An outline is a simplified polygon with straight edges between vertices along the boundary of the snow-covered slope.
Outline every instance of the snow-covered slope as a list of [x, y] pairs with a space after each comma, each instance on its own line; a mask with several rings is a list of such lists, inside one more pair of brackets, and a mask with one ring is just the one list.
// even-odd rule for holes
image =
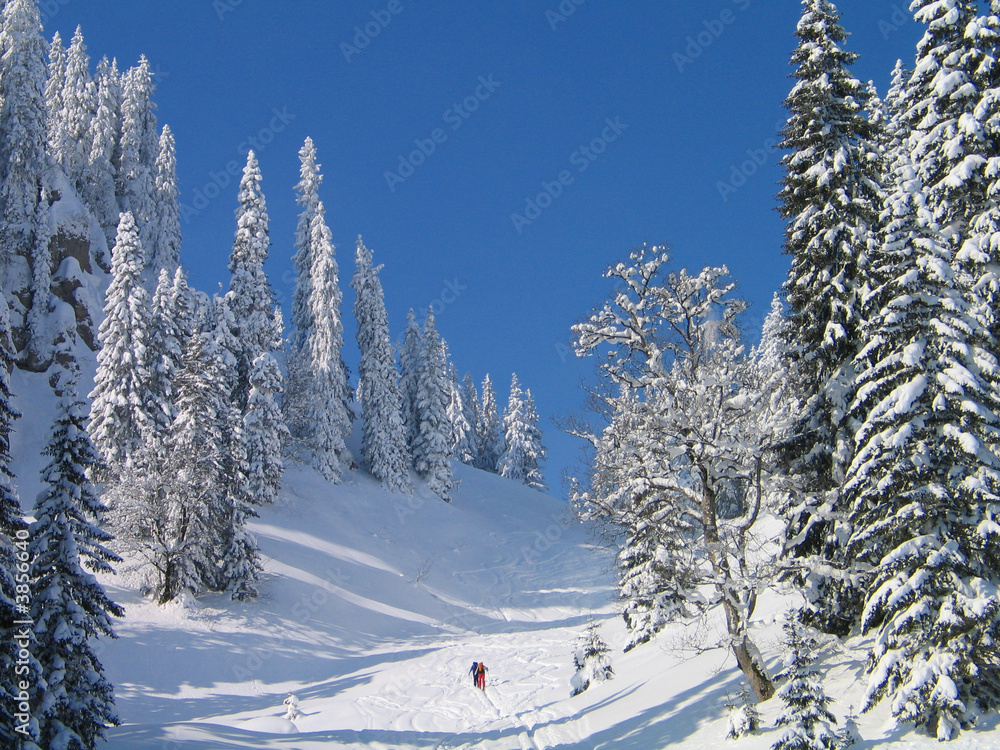
[[[116, 688], [122, 725], [108, 733], [112, 750], [159, 750], [239, 748], [393, 748], [582, 748], [768, 748], [778, 737], [772, 725], [781, 707], [775, 699], [761, 707], [766, 729], [756, 736], [727, 742], [727, 697], [739, 694], [741, 676], [724, 650], [697, 651], [696, 644], [719, 639], [721, 622], [704, 631], [676, 625], [651, 643], [622, 655], [626, 632], [614, 606], [612, 557], [592, 547], [588, 533], [571, 520], [562, 502], [491, 475], [457, 465], [461, 485], [450, 505], [419, 488], [413, 498], [388, 494], [363, 473], [351, 473], [342, 485], [332, 486], [300, 466], [288, 470], [278, 504], [264, 510], [251, 526], [264, 556], [267, 575], [259, 600], [237, 605], [220, 596], [160, 608], [140, 596], [125, 573], [106, 580], [111, 595], [127, 609], [115, 641], [102, 644], [101, 657]], [[17, 374], [13, 383], [26, 418], [18, 421], [14, 447], [22, 498], [30, 505], [53, 404], [44, 376]], [[616, 677], [570, 699], [573, 651], [591, 616], [602, 623], [601, 635], [611, 646]], [[838, 717], [862, 701], [864, 642], [852, 650], [832, 643], [821, 662]], [[858, 721], [866, 747], [940, 748], [932, 739], [893, 729], [881, 707]], [[790, 600], [771, 594], [760, 603], [756, 639], [774, 670], [781, 656], [779, 619]], [[965, 750], [1000, 747], [994, 719], [948, 746]], [[490, 670], [486, 693], [473, 689], [468, 667], [481, 659]], [[282, 702], [290, 692], [297, 696], [302, 716], [288, 722]]]

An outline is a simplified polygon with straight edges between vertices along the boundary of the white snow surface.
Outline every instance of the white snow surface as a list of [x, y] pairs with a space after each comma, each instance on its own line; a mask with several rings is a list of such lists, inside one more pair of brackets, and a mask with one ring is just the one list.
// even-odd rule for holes
[[[140, 594], [126, 575], [104, 577], [110, 595], [125, 607], [126, 617], [117, 623], [118, 640], [98, 643], [100, 657], [115, 688], [122, 726], [109, 730], [108, 750], [213, 750], [237, 748], [408, 750], [412, 748], [523, 750], [557, 748], [642, 750], [664, 748], [764, 750], [779, 738], [773, 723], [783, 708], [776, 698], [760, 706], [763, 728], [758, 734], [727, 742], [729, 698], [739, 695], [742, 676], [721, 648], [699, 653], [682, 647], [695, 629], [673, 624], [652, 642], [622, 654], [627, 635], [616, 608], [612, 554], [595, 549], [588, 532], [570, 519], [564, 502], [495, 476], [456, 464], [460, 486], [447, 504], [418, 483], [414, 497], [389, 494], [365, 474], [349, 472], [340, 486], [329, 485], [311, 470], [290, 466], [276, 505], [262, 509], [250, 528], [259, 541], [266, 573], [259, 600], [237, 605], [220, 594], [158, 607]], [[54, 404], [44, 377], [16, 373], [12, 381], [24, 419], [17, 421], [13, 448], [22, 501], [28, 508], [39, 488], [37, 474]], [[863, 666], [870, 640], [828, 648], [819, 663], [837, 717], [860, 708], [867, 684]], [[574, 649], [591, 616], [599, 623], [617, 677], [570, 699]], [[855, 747], [941, 748], [935, 739], [892, 724], [887, 702], [857, 721], [864, 741]], [[781, 667], [781, 618], [796, 598], [768, 592], [759, 604], [754, 636], [773, 674]], [[991, 717], [947, 746], [961, 750], [1000, 748], [998, 721]], [[489, 670], [486, 692], [473, 688], [469, 671], [472, 661], [484, 661]], [[288, 721], [285, 699], [295, 694], [301, 715]], [[718, 639], [722, 627], [719, 619], [708, 623], [706, 638]]]

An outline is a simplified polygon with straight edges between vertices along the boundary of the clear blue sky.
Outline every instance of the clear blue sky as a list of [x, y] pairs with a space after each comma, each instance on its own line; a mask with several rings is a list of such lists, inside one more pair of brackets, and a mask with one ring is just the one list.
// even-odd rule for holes
[[[635, 0], [495, 0], [488, 2], [389, 0], [190, 0], [121, 2], [41, 0], [47, 36], [58, 30], [67, 42], [81, 23], [92, 59], [115, 56], [124, 70], [146, 53], [157, 73], [158, 118], [176, 133], [184, 218], [182, 259], [196, 287], [208, 292], [227, 282], [226, 265], [233, 237], [237, 179], [224, 175], [230, 162], [244, 163], [251, 137], [258, 143], [272, 232], [270, 279], [286, 307], [291, 294], [298, 151], [306, 135], [315, 139], [326, 180], [322, 192], [336, 245], [345, 295], [346, 358], [353, 367], [357, 358], [350, 312], [354, 241], [360, 232], [385, 268], [382, 276], [395, 337], [401, 333], [407, 308], [438, 304], [440, 327], [460, 372], [491, 373], [504, 400], [513, 370], [536, 395], [550, 449], [549, 482], [559, 492], [561, 471], [575, 462], [578, 443], [560, 434], [547, 420], [582, 409], [581, 381], [592, 378], [593, 364], [569, 354], [570, 326], [603, 300], [608, 288], [601, 272], [642, 242], [671, 245], [678, 266], [728, 264], [752, 307], [746, 323], [756, 329], [787, 272], [775, 200], [778, 153], [768, 150], [782, 122], [800, 5], [789, 0], [678, 0], [652, 3]], [[839, 2], [851, 49], [863, 55], [854, 72], [884, 93], [896, 58], [911, 64], [921, 31], [906, 12], [907, 0], [845, 0]], [[741, 166], [750, 176], [736, 190], [719, 190]], [[559, 196], [528, 214], [526, 201], [545, 191]], [[356, 38], [366, 27], [378, 36]]]

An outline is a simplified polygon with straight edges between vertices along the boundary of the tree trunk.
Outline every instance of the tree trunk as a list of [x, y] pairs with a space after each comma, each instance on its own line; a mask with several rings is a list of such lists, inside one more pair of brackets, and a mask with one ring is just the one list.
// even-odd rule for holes
[[756, 650], [745, 634], [741, 638], [733, 640], [732, 649], [741, 670], [745, 675], [758, 702], [763, 702], [773, 697], [775, 690], [773, 683], [768, 675], [764, 666], [756, 657]]

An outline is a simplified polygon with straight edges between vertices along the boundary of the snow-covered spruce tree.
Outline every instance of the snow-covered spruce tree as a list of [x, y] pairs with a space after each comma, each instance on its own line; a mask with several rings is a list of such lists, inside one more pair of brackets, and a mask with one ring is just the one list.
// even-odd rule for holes
[[[737, 320], [746, 303], [729, 297], [735, 285], [726, 281], [726, 268], [707, 268], [697, 275], [666, 272], [667, 255], [660, 249], [634, 251], [630, 264], [619, 263], [607, 272], [623, 289], [587, 322], [574, 326], [577, 353], [583, 356], [608, 349], [601, 368], [610, 382], [641, 391], [650, 411], [645, 430], [636, 439], [639, 446], [663, 445], [662, 467], [649, 477], [649, 489], [676, 506], [669, 517], [676, 522], [686, 518], [695, 532], [674, 542], [683, 545], [682, 560], [694, 560], [694, 565], [677, 564], [684, 577], [674, 583], [686, 606], [696, 609], [719, 603], [727, 624], [726, 646], [730, 647], [759, 701], [773, 694], [773, 686], [751, 637], [750, 626], [760, 588], [767, 583], [770, 570], [767, 560], [750, 558], [748, 548], [764, 541], [755, 538], [768, 466], [764, 463], [774, 445], [774, 433], [762, 429], [756, 416], [762, 404], [769, 404], [777, 382], [751, 388], [756, 370], [741, 344]], [[747, 486], [746, 513], [735, 519], [721, 518], [716, 509], [721, 490], [735, 484]], [[701, 588], [710, 584], [716, 595], [706, 603]]]
[[144, 276], [151, 276], [147, 281], [154, 282], [157, 270], [149, 273], [155, 228], [156, 208], [154, 203], [156, 162], [159, 149], [159, 135], [152, 97], [154, 85], [148, 59], [143, 55], [137, 66], [127, 71], [122, 79], [120, 161], [116, 183], [116, 192], [122, 210], [131, 212], [135, 219], [146, 255], [143, 259]]
[[827, 705], [833, 700], [826, 696], [822, 686], [822, 675], [815, 665], [819, 646], [815, 638], [808, 633], [801, 621], [801, 615], [797, 611], [788, 613], [783, 627], [785, 635], [784, 648], [786, 654], [783, 669], [776, 677], [776, 681], [785, 681], [776, 694], [786, 707], [776, 722], [777, 726], [786, 728], [776, 743], [772, 745], [772, 750], [837, 750], [841, 747], [839, 734], [834, 726], [837, 722]]
[[[10, 747], [17, 747], [21, 737], [14, 732], [18, 701], [15, 676], [18, 646], [14, 639], [16, 630], [15, 621], [28, 619], [30, 611], [25, 597], [19, 607], [17, 586], [20, 582], [22, 597], [29, 578], [24, 572], [18, 579], [17, 556], [19, 551], [26, 552], [28, 533], [16, 491], [10, 449], [13, 423], [20, 415], [13, 406], [9, 375], [12, 364], [12, 345], [6, 300], [0, 297], [0, 640], [0, 673], [10, 677], [0, 682], [0, 739]], [[23, 667], [30, 671], [22, 677], [31, 684], [40, 684], [37, 662], [33, 659]], [[22, 739], [37, 739], [37, 723], [29, 724], [29, 736]]]
[[32, 650], [39, 663], [44, 691], [39, 693], [32, 711], [39, 724], [39, 743], [43, 748], [76, 747], [92, 750], [103, 737], [106, 727], [119, 724], [114, 708], [114, 692], [93, 649], [96, 637], [115, 638], [111, 618], [124, 616], [124, 610], [112, 601], [91, 572], [112, 573], [111, 564], [121, 560], [105, 546], [112, 537], [98, 525], [105, 510], [89, 477], [99, 460], [85, 428], [87, 408], [77, 395], [77, 373], [61, 384], [64, 396], [45, 454], [51, 459], [41, 474], [46, 487], [37, 502], [29, 546], [33, 592], [31, 616], [36, 642]]
[[[98, 63], [95, 79], [95, 114], [91, 124], [90, 141], [90, 151], [84, 173], [85, 177], [81, 186], [81, 197], [97, 219], [104, 233], [109, 248], [113, 246], [116, 233], [119, 213], [115, 184], [117, 172], [116, 162], [119, 151], [121, 135], [121, 82], [115, 63], [109, 63], [106, 57]], [[107, 261], [103, 265], [107, 269]]]
[[43, 187], [36, 210], [34, 240], [30, 261], [31, 271], [31, 289], [30, 306], [27, 316], [27, 334], [25, 364], [29, 370], [42, 370], [52, 361], [52, 336], [48, 329], [48, 322], [51, 309], [52, 269], [51, 232], [49, 220], [50, 193]]
[[149, 250], [150, 268], [156, 275], [164, 268], [172, 275], [179, 266], [181, 242], [180, 211], [178, 199], [179, 193], [176, 172], [176, 144], [171, 129], [165, 125], [159, 140], [158, 154], [155, 162], [153, 230], [151, 234], [152, 245]]
[[[803, 14], [796, 30], [800, 42], [791, 59], [797, 81], [784, 104], [790, 113], [780, 146], [790, 152], [782, 160], [785, 173], [780, 194], [782, 216], [786, 219], [785, 252], [791, 256], [791, 267], [784, 287], [788, 301], [789, 337], [787, 355], [796, 374], [802, 408], [786, 449], [791, 474], [800, 478], [801, 489], [793, 494], [783, 515], [787, 518], [785, 552], [796, 560], [796, 578], [800, 581], [842, 558], [839, 529], [843, 512], [838, 490], [851, 455], [853, 427], [847, 417], [854, 374], [850, 368], [857, 350], [859, 317], [857, 300], [858, 270], [872, 250], [881, 195], [877, 129], [864, 113], [870, 89], [848, 72], [858, 56], [841, 48], [847, 37], [834, 4], [828, 0], [803, 0]], [[815, 619], [824, 629], [845, 633], [858, 613], [844, 610], [837, 597], [838, 584], [831, 582], [818, 584]]]
[[278, 364], [272, 355], [266, 353], [261, 355], [254, 361], [250, 379], [251, 389], [244, 419], [244, 433], [246, 448], [248, 495], [252, 502], [263, 505], [273, 503], [276, 499], [284, 469], [281, 453], [283, 441], [287, 433], [278, 402], [281, 394], [282, 380]]
[[592, 621], [580, 639], [579, 645], [574, 654], [574, 666], [577, 671], [571, 679], [571, 698], [584, 692], [595, 682], [601, 682], [613, 679], [614, 673], [610, 658], [610, 648], [600, 636], [598, 623]]
[[74, 188], [80, 193], [84, 183], [84, 169], [88, 162], [92, 139], [91, 126], [96, 106], [95, 91], [90, 72], [90, 62], [81, 28], [77, 28], [66, 56], [65, 77], [61, 93], [61, 109], [57, 112], [50, 112], [50, 122], [53, 116], [56, 120], [53, 142], [50, 128], [50, 152]]
[[356, 253], [356, 269], [352, 282], [356, 297], [354, 312], [358, 327], [357, 338], [361, 354], [358, 374], [359, 379], [356, 397], [361, 406], [364, 423], [362, 439], [362, 459], [373, 475], [393, 492], [413, 492], [408, 471], [410, 460], [406, 445], [393, 348], [389, 335], [388, 322], [382, 286], [378, 276], [379, 268], [374, 265], [372, 251], [365, 247], [359, 236]]
[[274, 294], [264, 269], [270, 246], [269, 223], [265, 198], [261, 189], [261, 174], [256, 155], [251, 150], [241, 179], [237, 215], [237, 229], [228, 269], [232, 275], [227, 298], [234, 317], [238, 381], [233, 397], [238, 408], [245, 409], [250, 388], [249, 378], [253, 363], [260, 354], [275, 352], [281, 345], [281, 333], [280, 314], [276, 307]]
[[296, 238], [296, 281], [292, 306], [292, 330], [289, 348], [289, 380], [284, 403], [286, 419], [293, 439], [307, 451], [312, 466], [329, 481], [339, 482], [344, 472], [353, 462], [345, 443], [350, 433], [352, 416], [349, 405], [351, 396], [346, 366], [343, 359], [343, 326], [341, 318], [342, 295], [332, 236], [325, 219], [325, 208], [317, 193], [322, 179], [316, 159], [316, 151], [311, 139], [307, 139], [300, 153], [301, 164], [298, 202], [302, 206]]
[[417, 365], [414, 409], [418, 428], [413, 447], [413, 463], [418, 475], [427, 480], [428, 489], [449, 503], [456, 485], [451, 466], [451, 448], [450, 444], [451, 426], [448, 416], [448, 409], [450, 382], [448, 378], [446, 347], [437, 331], [433, 309], [429, 309], [420, 340], [422, 344]]
[[60, 33], [56, 31], [49, 46], [48, 57], [48, 71], [45, 89], [47, 145], [47, 150], [53, 157], [57, 163], [61, 162], [61, 151], [64, 141], [62, 134], [63, 121], [62, 114], [64, 110], [63, 91], [66, 83], [67, 65], [67, 52]]
[[106, 468], [112, 476], [119, 476], [128, 465], [129, 460], [142, 446], [148, 435], [155, 430], [155, 422], [150, 415], [149, 406], [154, 401], [149, 392], [149, 374], [147, 370], [150, 303], [141, 278], [141, 260], [143, 256], [138, 230], [131, 212], [121, 215], [117, 240], [113, 253], [112, 280], [106, 295], [105, 316], [99, 331], [100, 350], [94, 391], [90, 394], [91, 401], [90, 434]]
[[534, 398], [529, 388], [524, 393], [524, 403], [525, 421], [528, 427], [527, 434], [528, 438], [527, 442], [529, 459], [527, 465], [525, 484], [530, 487], [543, 491], [548, 489], [541, 468], [547, 457], [547, 451], [543, 442], [543, 435], [539, 425], [540, 420]]
[[[477, 386], [470, 373], [466, 373], [461, 385], [461, 399], [464, 416], [460, 421], [456, 415], [454, 422], [455, 427], [454, 436], [453, 455], [463, 463], [472, 466], [476, 463], [479, 453], [478, 427], [480, 415], [480, 406]], [[468, 424], [469, 428], [465, 430], [460, 425]]]
[[482, 400], [480, 406], [477, 427], [477, 441], [479, 445], [478, 459], [474, 465], [478, 468], [493, 473], [497, 473], [499, 461], [504, 449], [502, 427], [495, 393], [489, 374], [486, 374], [482, 386]]
[[[0, 33], [0, 180], [0, 263], [4, 290], [14, 306], [11, 310], [15, 351], [21, 353], [29, 344], [26, 326], [27, 308], [17, 300], [43, 299], [43, 290], [34, 282], [46, 276], [45, 270], [32, 267], [37, 245], [37, 216], [46, 161], [47, 129], [45, 91], [46, 79], [46, 46], [42, 37], [38, 7], [35, 0], [14, 0], [4, 5], [2, 29]], [[22, 366], [44, 370], [45, 362], [21, 362]], [[48, 287], [44, 288], [44, 299], [48, 299]], [[34, 342], [40, 350], [45, 342]]]
[[469, 418], [470, 411], [464, 401], [465, 391], [462, 384], [459, 380], [456, 367], [453, 363], [449, 363], [448, 379], [449, 383], [449, 400], [447, 412], [451, 430], [449, 445], [452, 457], [464, 463], [471, 461], [474, 456], [471, 446], [472, 438], [475, 432], [475, 424]]
[[843, 494], [850, 503], [853, 529], [847, 548], [865, 585], [862, 629], [878, 632], [870, 659], [870, 679], [865, 709], [888, 697], [895, 720], [924, 728], [941, 739], [952, 738], [960, 727], [971, 725], [977, 713], [1000, 708], [997, 644], [1000, 640], [1000, 494], [1000, 460], [996, 452], [1000, 430], [1000, 378], [996, 341], [973, 312], [958, 279], [969, 272], [934, 228], [917, 168], [903, 164], [897, 182], [905, 187], [894, 195], [881, 267], [872, 270], [883, 281], [871, 306], [879, 312], [865, 325], [868, 343], [858, 356], [858, 394], [855, 410], [863, 424], [858, 432], [856, 457], [848, 472]]
[[420, 327], [412, 307], [407, 314], [407, 320], [403, 340], [399, 346], [399, 357], [401, 412], [405, 428], [407, 445], [413, 459], [416, 460], [416, 444], [420, 431], [420, 414], [417, 406], [419, 382], [419, 371], [422, 363], [421, 359], [424, 353], [424, 344]]
[[146, 348], [147, 359], [144, 364], [147, 375], [147, 390], [150, 400], [149, 411], [155, 436], [149, 436], [158, 442], [162, 442], [175, 416], [174, 402], [175, 396], [173, 384], [182, 366], [183, 348], [181, 328], [185, 323], [177, 310], [173, 276], [164, 268], [160, 272], [156, 289], [154, 293], [148, 322]]
[[730, 709], [728, 720], [728, 726], [727, 739], [738, 739], [744, 736], [755, 734], [760, 728], [762, 723], [757, 705], [745, 684], [742, 685], [738, 704], [726, 706]]
[[541, 441], [541, 432], [538, 427], [538, 417], [530, 391], [523, 394], [515, 374], [512, 381], [508, 405], [503, 418], [504, 438], [504, 451], [498, 463], [498, 474], [535, 488], [545, 490], [545, 485], [539, 468], [545, 457], [545, 451]]

